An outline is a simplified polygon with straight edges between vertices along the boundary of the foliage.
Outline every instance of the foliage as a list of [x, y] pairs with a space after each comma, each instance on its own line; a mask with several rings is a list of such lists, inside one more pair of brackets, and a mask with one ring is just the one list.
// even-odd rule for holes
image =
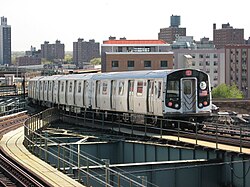
[[92, 58], [94, 59], [90, 60], [90, 64], [93, 65], [100, 65], [101, 63], [101, 58]]
[[67, 63], [68, 64], [73, 62], [73, 58], [72, 54], [67, 53], [66, 55], [65, 53], [65, 58], [64, 59], [65, 63]]
[[235, 84], [234, 84], [231, 86], [229, 86], [225, 84], [222, 84], [218, 86], [212, 90], [212, 97], [215, 98], [243, 98], [243, 93], [239, 90]]
[[50, 61], [45, 59], [46, 58], [42, 58], [41, 61], [42, 64], [52, 64], [54, 63]]

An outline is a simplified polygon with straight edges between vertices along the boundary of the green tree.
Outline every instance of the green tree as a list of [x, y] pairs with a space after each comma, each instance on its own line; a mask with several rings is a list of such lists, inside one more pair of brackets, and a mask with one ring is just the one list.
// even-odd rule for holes
[[225, 84], [222, 84], [216, 87], [212, 90], [212, 97], [215, 98], [243, 98], [243, 93], [239, 90], [235, 84], [234, 84], [231, 86], [229, 86]]
[[68, 64], [73, 62], [73, 58], [72, 54], [67, 53], [66, 55], [65, 53], [65, 58], [64, 59], [65, 63], [67, 63]]
[[101, 63], [101, 58], [92, 58], [94, 59], [90, 60], [90, 64], [93, 65], [100, 65]]
[[53, 62], [45, 59], [46, 58], [42, 58], [41, 61], [42, 64], [53, 64]]

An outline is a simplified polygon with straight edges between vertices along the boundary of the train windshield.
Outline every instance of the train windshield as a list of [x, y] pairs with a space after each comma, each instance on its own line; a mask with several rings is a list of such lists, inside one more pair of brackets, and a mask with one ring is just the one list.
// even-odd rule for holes
[[168, 99], [177, 100], [179, 99], [179, 94], [180, 82], [177, 80], [169, 80], [167, 83], [167, 97]]

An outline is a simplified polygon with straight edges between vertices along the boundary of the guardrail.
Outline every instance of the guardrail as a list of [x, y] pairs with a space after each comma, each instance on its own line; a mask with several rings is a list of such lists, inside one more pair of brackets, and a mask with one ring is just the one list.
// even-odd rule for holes
[[[249, 144], [250, 134], [250, 125], [241, 125], [243, 124], [233, 125], [223, 124], [211, 122], [201, 123], [189, 121], [185, 121], [168, 119], [159, 119], [155, 123], [155, 118], [149, 117], [144, 117], [144, 122], [143, 126], [135, 123], [133, 123], [133, 116], [127, 116], [111, 113], [88, 111], [84, 111], [81, 115], [74, 113], [62, 111], [61, 112], [60, 116], [63, 121], [74, 124], [83, 125], [81, 124], [88, 125], [91, 127], [99, 127], [104, 129], [109, 126], [109, 129], [128, 134], [133, 135], [140, 135], [146, 137], [153, 138], [168, 139], [167, 135], [171, 135], [175, 139], [170, 139], [179, 142], [184, 141], [185, 136], [190, 139], [189, 144], [200, 145], [199, 143], [203, 141], [212, 142], [214, 143], [210, 143], [211, 148], [220, 149], [224, 146], [222, 144], [234, 145], [236, 149], [233, 150], [240, 153], [245, 153], [245, 148], [249, 148], [249, 146], [245, 147], [244, 145]], [[230, 135], [224, 138], [222, 136], [225, 135]], [[211, 134], [204, 134], [205, 131]], [[231, 135], [232, 142], [229, 140]], [[233, 144], [237, 143], [237, 147]], [[146, 121], [150, 121], [149, 123]]]
[[[123, 186], [131, 186], [129, 187], [138, 186], [146, 186], [140, 183], [142, 180], [135, 177], [134, 179], [128, 177], [121, 173], [122, 171], [118, 172], [110, 168], [108, 160], [95, 160], [90, 157], [90, 155], [84, 155], [81, 151], [79, 146], [78, 150], [71, 149], [71, 147], [64, 143], [53, 141], [49, 138], [47, 133], [43, 133], [42, 130], [49, 126], [52, 123], [59, 120], [60, 116], [59, 111], [55, 108], [50, 108], [33, 116], [26, 120], [24, 127], [24, 144], [27, 149], [34, 154], [43, 160], [47, 162], [54, 160], [55, 162], [49, 164], [54, 164], [56, 168], [64, 172], [69, 171], [69, 175], [78, 179], [82, 183], [87, 186], [103, 186], [107, 187], [116, 186], [118, 187]], [[57, 150], [50, 149], [49, 147], [50, 143], [57, 146]], [[91, 169], [95, 167], [99, 167], [99, 171], [97, 174], [96, 170]], [[73, 161], [76, 157], [77, 162]]]

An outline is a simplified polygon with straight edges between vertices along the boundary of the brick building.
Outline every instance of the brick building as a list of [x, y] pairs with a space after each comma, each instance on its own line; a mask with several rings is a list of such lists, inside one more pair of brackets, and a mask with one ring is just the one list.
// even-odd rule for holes
[[36, 56], [25, 56], [21, 57], [17, 57], [16, 60], [16, 64], [19, 66], [24, 66], [37, 65], [41, 65], [41, 58]]
[[171, 46], [162, 40], [127, 40], [123, 38], [119, 40], [111, 39], [103, 42], [101, 48], [102, 54], [101, 52], [102, 64], [102, 72], [123, 71], [146, 70], [169, 69], [173, 69], [173, 52], [169, 52]]
[[222, 24], [222, 28], [220, 29], [216, 29], [216, 24], [213, 24], [213, 40], [214, 44], [217, 49], [224, 48], [225, 48], [225, 45], [232, 44], [243, 44], [245, 43], [244, 36], [244, 29], [238, 29], [234, 28], [228, 23], [226, 24]]
[[227, 45], [225, 48], [225, 81], [227, 85], [231, 85], [235, 83], [237, 86], [243, 93], [246, 98], [250, 98], [250, 69], [249, 71], [250, 63], [250, 45]]
[[56, 59], [57, 60], [63, 60], [65, 56], [65, 48], [64, 44], [63, 44], [58, 40], [56, 40], [55, 44], [49, 44], [49, 42], [47, 41], [44, 42], [44, 44], [41, 44], [41, 57], [47, 59], [45, 60], [50, 60], [52, 61]]
[[77, 42], [73, 42], [73, 59], [74, 65], [75, 63], [77, 67], [83, 67], [84, 64], [88, 64], [89, 63], [91, 59], [95, 58], [99, 58], [100, 56], [100, 44], [94, 40], [93, 39], [88, 41], [84, 41], [84, 39], [79, 38]]
[[170, 18], [170, 27], [166, 28], [161, 28], [159, 33], [158, 34], [158, 38], [159, 40], [163, 40], [168, 43], [172, 44], [176, 39], [176, 37], [182, 36], [186, 36], [186, 28], [183, 28], [179, 27], [181, 20], [180, 16], [172, 15]]

